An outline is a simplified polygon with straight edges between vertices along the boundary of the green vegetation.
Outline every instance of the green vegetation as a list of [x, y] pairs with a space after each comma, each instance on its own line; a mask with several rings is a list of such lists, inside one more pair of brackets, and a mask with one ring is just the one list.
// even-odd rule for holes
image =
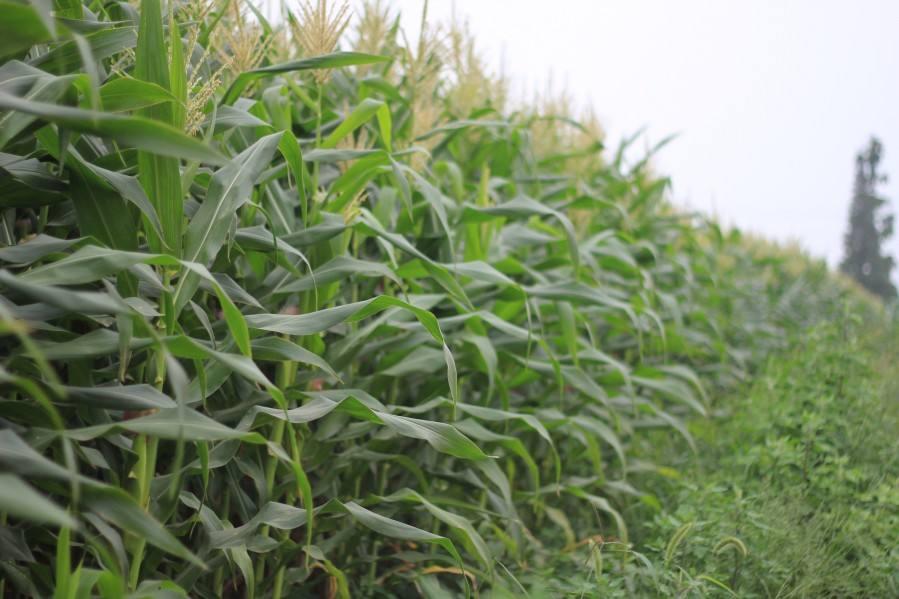
[[[746, 391], [722, 403], [726, 412], [719, 420], [696, 422], [692, 429], [699, 445], [698, 458], [684, 462], [684, 477], [657, 491], [666, 508], [645, 528], [647, 553], [669, 565], [665, 593], [675, 597], [689, 589], [711, 592], [711, 583], [698, 577], [705, 575], [724, 582], [741, 597], [890, 597], [899, 593], [899, 440], [899, 419], [896, 330], [871, 333], [855, 318], [846, 316], [804, 332], [788, 353], [772, 358]], [[659, 438], [658, 454], [686, 455]]]
[[[802, 490], [769, 523], [811, 517], [829, 543], [836, 523], [855, 518], [821, 569], [868, 575], [888, 590], [890, 561], [879, 552], [895, 532], [895, 471], [889, 438], [875, 441], [864, 411], [840, 421], [849, 400], [886, 406], [872, 390], [832, 392], [833, 382], [812, 372], [822, 361], [862, 385], [861, 354], [841, 363], [842, 338], [794, 358], [809, 388], [770, 367], [762, 378], [809, 407], [786, 402], [771, 425], [762, 401], [722, 403], [792, 338], [849, 310], [878, 325], [887, 322], [875, 304], [802, 255], [749, 239], [666, 203], [667, 180], [653, 173], [648, 156], [634, 164], [625, 159], [627, 145], [608, 153], [592, 120], [575, 121], [565, 110], [506, 109], [504, 84], [484, 71], [464, 27], [454, 26], [445, 41], [426, 26], [415, 44], [400, 35], [394, 18], [378, 3], [367, 3], [353, 37], [355, 52], [336, 51], [348, 15], [323, 1], [307, 4], [280, 29], [235, 3], [54, 3], [0, 1], [0, 394], [0, 590], [34, 596], [360, 597], [469, 595], [500, 597], [654, 593], [667, 595], [674, 589], [755, 589], [750, 573], [767, 573], [800, 589], [816, 570], [793, 571], [789, 555], [767, 562], [765, 546], [731, 513], [740, 500], [720, 496], [719, 515], [698, 515], [706, 485], [746, 479], [742, 497], [777, 503], [770, 452], [809, 451], [790, 440], [844, 423], [853, 434], [835, 439], [797, 477]], [[688, 446], [708, 447], [710, 433], [731, 421], [743, 452], [719, 446], [696, 465], [722, 464], [713, 476], [692, 477]], [[848, 458], [854, 479], [829, 480]], [[736, 575], [728, 568], [744, 546], [749, 552]], [[758, 443], [769, 432], [782, 442], [774, 450]], [[746, 409], [748, 419], [705, 419]], [[832, 492], [840, 497], [831, 512], [820, 508]], [[681, 469], [683, 483], [663, 483]]]

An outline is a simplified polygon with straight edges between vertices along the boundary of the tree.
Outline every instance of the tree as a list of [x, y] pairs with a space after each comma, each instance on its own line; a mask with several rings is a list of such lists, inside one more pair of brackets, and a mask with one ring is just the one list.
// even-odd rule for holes
[[851, 206], [849, 216], [849, 227], [844, 238], [844, 257], [839, 268], [871, 292], [885, 299], [894, 299], [897, 295], [897, 290], [890, 278], [895, 263], [892, 257], [883, 253], [882, 244], [893, 236], [894, 221], [892, 214], [880, 214], [888, 200], [877, 195], [877, 186], [888, 178], [877, 171], [882, 156], [883, 148], [879, 140], [872, 137], [867, 148], [856, 156], [856, 172]]

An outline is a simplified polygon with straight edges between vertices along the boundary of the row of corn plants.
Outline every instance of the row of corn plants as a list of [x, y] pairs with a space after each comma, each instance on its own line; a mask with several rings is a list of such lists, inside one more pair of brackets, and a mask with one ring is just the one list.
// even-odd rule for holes
[[441, 32], [424, 21], [419, 39], [409, 43], [386, 5], [367, 2], [349, 31], [350, 11], [322, 0], [299, 5], [272, 25], [248, 2], [0, 1], [0, 574], [2, 592], [36, 596], [439, 596], [443, 593], [520, 596], [557, 556], [622, 575], [644, 567], [629, 545], [627, 521], [633, 505], [651, 506], [655, 499], [630, 483], [633, 473], [664, 471], [664, 465], [638, 460], [632, 449], [647, 431], [663, 428], [688, 437], [683, 418], [709, 412], [716, 390], [741, 379], [757, 358], [782, 343], [784, 326], [822, 318], [843, 293], [821, 266], [795, 269], [696, 215], [680, 213], [666, 202], [667, 180], [624, 150], [606, 153], [595, 127], [564, 114], [506, 107], [502, 82], [485, 74], [463, 26]]

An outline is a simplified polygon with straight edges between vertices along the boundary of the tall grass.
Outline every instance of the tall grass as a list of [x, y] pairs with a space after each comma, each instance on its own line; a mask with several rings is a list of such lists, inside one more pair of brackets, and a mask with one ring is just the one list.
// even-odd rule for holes
[[454, 29], [455, 60], [435, 27], [408, 43], [385, 6], [369, 2], [354, 38], [362, 53], [334, 48], [345, 15], [324, 0], [288, 14], [283, 28], [268, 23], [248, 4], [189, 2], [23, 4], [0, 0], [0, 262], [2, 342], [0, 460], [4, 592], [61, 597], [184, 594], [192, 596], [440, 596], [441, 591], [517, 596], [555, 555], [591, 556], [623, 581], [640, 564], [628, 547], [627, 510], [653, 499], [630, 484], [629, 475], [664, 468], [631, 458], [633, 440], [659, 426], [687, 436], [682, 417], [709, 411], [711, 391], [742, 377], [754, 359], [781, 343], [784, 323], [819, 319], [843, 293], [819, 265], [788, 275], [778, 255], [758, 256], [733, 233], [666, 203], [667, 180], [653, 173], [648, 158], [630, 165], [623, 150], [607, 153], [595, 128], [554, 114], [504, 109], [504, 87], [475, 60], [464, 31]]

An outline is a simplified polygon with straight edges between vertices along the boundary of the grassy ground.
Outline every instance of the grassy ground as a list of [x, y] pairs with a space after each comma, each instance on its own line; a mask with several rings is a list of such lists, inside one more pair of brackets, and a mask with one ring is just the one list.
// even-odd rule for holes
[[896, 331], [870, 330], [850, 316], [807, 331], [793, 343], [790, 351], [774, 356], [744, 391], [733, 395], [720, 406], [725, 417], [694, 422], [691, 429], [698, 443], [696, 456], [673, 443], [670, 435], [654, 439], [656, 452], [670, 456], [681, 453], [680, 476], [654, 488], [664, 509], [638, 531], [637, 548], [655, 564], [655, 590], [666, 596], [732, 595], [749, 597], [899, 597], [899, 396], [898, 348]]

